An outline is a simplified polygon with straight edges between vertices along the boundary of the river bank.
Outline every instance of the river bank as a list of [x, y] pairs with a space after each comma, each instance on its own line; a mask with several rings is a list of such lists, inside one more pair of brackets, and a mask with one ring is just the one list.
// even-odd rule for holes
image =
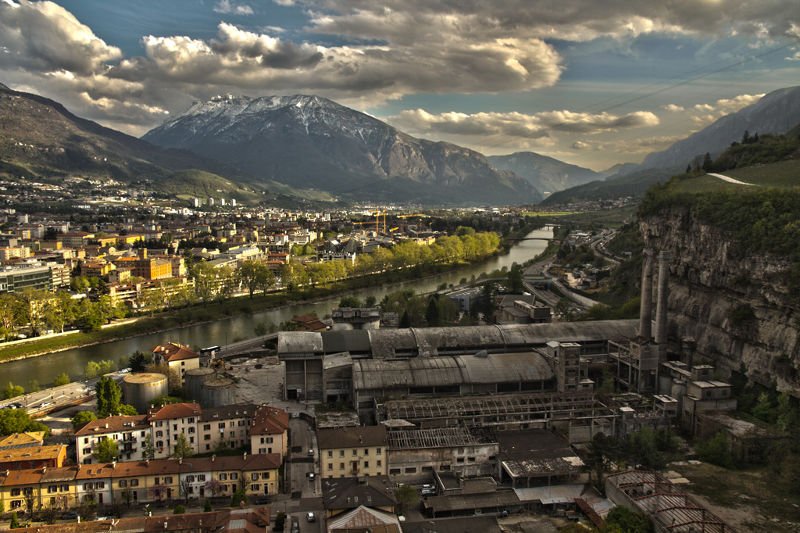
[[[543, 240], [528, 240], [515, 243], [508, 253], [490, 257], [479, 262], [445, 267], [425, 273], [411, 270], [387, 273], [381, 278], [362, 278], [346, 288], [339, 285], [301, 297], [275, 294], [266, 298], [260, 294], [251, 300], [247, 296], [227, 301], [182, 309], [172, 317], [142, 317], [138, 323], [83, 335], [87, 342], [80, 343], [80, 347], [46, 345], [39, 356], [28, 356], [24, 353], [6, 354], [7, 358], [2, 364], [4, 379], [25, 386], [33, 379], [42, 384], [49, 383], [62, 372], [66, 372], [75, 379], [80, 379], [88, 361], [112, 360], [116, 361], [138, 350], [149, 351], [155, 345], [170, 341], [183, 343], [195, 347], [221, 345], [255, 336], [255, 330], [278, 325], [297, 315], [316, 313], [320, 316], [328, 314], [342, 294], [352, 295], [362, 300], [372, 297], [379, 301], [387, 294], [398, 290], [412, 290], [419, 294], [433, 292], [443, 285], [457, 285], [463, 280], [508, 268], [514, 263], [521, 264], [545, 251], [547, 242]], [[547, 239], [553, 235], [550, 227], [529, 231], [530, 236]]]
[[342, 280], [321, 286], [305, 288], [301, 291], [290, 293], [280, 291], [252, 296], [240, 295], [225, 300], [200, 303], [178, 309], [174, 309], [154, 315], [121, 320], [119, 324], [112, 323], [97, 331], [73, 333], [69, 335], [56, 335], [19, 343], [0, 345], [0, 364], [78, 348], [87, 347], [204, 324], [232, 317], [241, 314], [245, 315], [304, 304], [311, 304], [366, 287], [381, 286], [411, 280], [429, 279], [444, 272], [460, 270], [498, 255], [509, 254], [509, 242], [536, 229], [537, 224], [531, 224], [505, 236], [497, 252], [491, 256], [482, 258], [474, 262], [465, 262], [456, 264], [416, 266]]

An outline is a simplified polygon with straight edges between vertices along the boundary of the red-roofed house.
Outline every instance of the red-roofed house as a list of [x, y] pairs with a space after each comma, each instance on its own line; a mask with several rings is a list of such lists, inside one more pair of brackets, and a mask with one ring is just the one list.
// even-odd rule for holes
[[251, 424], [250, 433], [250, 444], [252, 453], [263, 454], [278, 453], [283, 458], [288, 452], [288, 438], [289, 416], [285, 410], [266, 405], [262, 405], [257, 408]]
[[198, 446], [197, 423], [202, 413], [201, 405], [194, 403], [177, 403], [165, 405], [160, 408], [151, 410], [148, 414], [148, 419], [150, 423], [156, 459], [171, 457], [180, 434], [184, 434], [191, 447], [197, 452]]
[[191, 350], [188, 346], [172, 342], [168, 343], [154, 347], [152, 351], [154, 363], [159, 364], [167, 364], [170, 370], [174, 370], [179, 377], [181, 386], [184, 384], [184, 376], [186, 371], [200, 367], [200, 358], [199, 354]]

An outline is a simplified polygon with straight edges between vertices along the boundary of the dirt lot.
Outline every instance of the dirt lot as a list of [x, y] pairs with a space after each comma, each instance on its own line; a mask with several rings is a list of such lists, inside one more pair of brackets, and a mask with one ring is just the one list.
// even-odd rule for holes
[[739, 531], [790, 532], [800, 531], [800, 497], [787, 495], [771, 478], [768, 471], [764, 468], [741, 470], [729, 470], [705, 463], [697, 464], [680, 464], [670, 464], [670, 468], [682, 474], [692, 482], [685, 489], [717, 515]]

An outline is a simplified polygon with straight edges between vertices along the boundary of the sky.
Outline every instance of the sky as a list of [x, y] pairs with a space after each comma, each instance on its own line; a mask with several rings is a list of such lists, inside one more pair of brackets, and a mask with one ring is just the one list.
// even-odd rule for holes
[[56, 2], [0, 1], [0, 81], [13, 89], [37, 93], [61, 102], [74, 113], [137, 136], [185, 111], [194, 103], [221, 94], [256, 96], [315, 93], [372, 115], [418, 137], [448, 141], [492, 155], [532, 151], [598, 170], [623, 162], [636, 162], [776, 89], [800, 84], [800, 5], [797, 0], [257, 0], [65, 0]]

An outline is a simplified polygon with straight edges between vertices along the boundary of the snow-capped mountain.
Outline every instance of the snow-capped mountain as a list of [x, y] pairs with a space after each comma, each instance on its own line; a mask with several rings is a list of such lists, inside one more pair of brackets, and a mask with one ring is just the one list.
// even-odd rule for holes
[[466, 203], [530, 203], [541, 198], [538, 192], [523, 179], [510, 172], [493, 169], [483, 154], [456, 145], [414, 138], [373, 117], [317, 96], [270, 96], [254, 98], [226, 95], [193, 105], [187, 112], [148, 132], [142, 139], [163, 147], [182, 148], [235, 166], [252, 180], [274, 180], [298, 187], [315, 188], [350, 197], [404, 201]]

